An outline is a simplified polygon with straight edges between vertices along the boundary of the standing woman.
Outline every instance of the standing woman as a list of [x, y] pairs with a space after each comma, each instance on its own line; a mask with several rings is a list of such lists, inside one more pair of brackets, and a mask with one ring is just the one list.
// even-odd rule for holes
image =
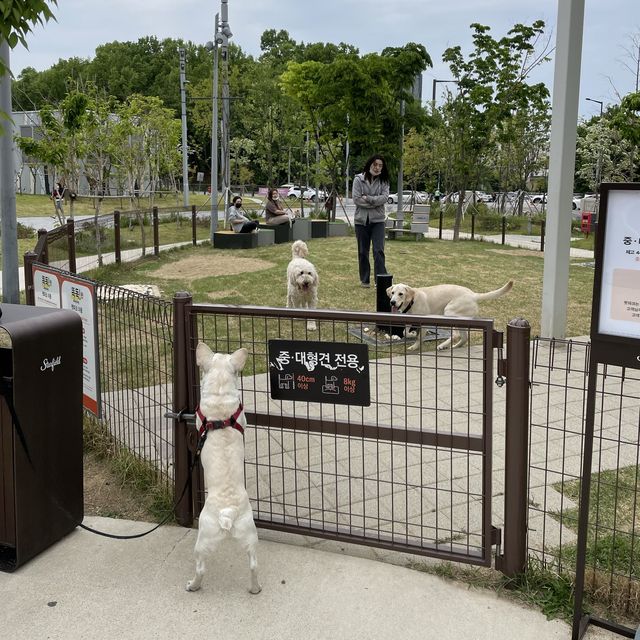
[[374, 155], [366, 161], [363, 172], [355, 176], [352, 189], [353, 200], [356, 206], [355, 219], [355, 230], [358, 247], [359, 272], [361, 287], [370, 288], [370, 272], [369, 251], [373, 244], [374, 276], [386, 273], [384, 248], [385, 240], [385, 207], [389, 194], [389, 179], [386, 164], [382, 156]]
[[291, 222], [289, 217], [286, 212], [282, 209], [279, 201], [280, 197], [277, 189], [269, 189], [268, 197], [265, 209], [265, 214], [266, 224], [269, 225], [290, 224]]

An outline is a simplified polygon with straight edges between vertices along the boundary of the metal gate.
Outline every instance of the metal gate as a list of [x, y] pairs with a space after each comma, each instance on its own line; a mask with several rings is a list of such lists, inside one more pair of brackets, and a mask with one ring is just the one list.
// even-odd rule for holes
[[[258, 526], [482, 565], [491, 565], [491, 546], [499, 541], [499, 532], [491, 526], [493, 345], [496, 335], [491, 320], [436, 318], [410, 316], [412, 328], [423, 327], [422, 353], [408, 349], [414, 343], [397, 335], [408, 323], [408, 316], [330, 311], [192, 304], [189, 294], [177, 294], [174, 341], [176, 368], [174, 383], [176, 462], [176, 487], [181, 487], [197, 441], [196, 431], [183, 418], [193, 413], [200, 393], [194, 352], [199, 339], [216, 351], [228, 353], [245, 346], [250, 354], [241, 378], [243, 400], [250, 427], [245, 434], [246, 483]], [[370, 373], [370, 406], [362, 406], [272, 399], [269, 376], [268, 342], [277, 339], [333, 344], [367, 344]], [[202, 475], [197, 473], [177, 512], [180, 522], [189, 525], [204, 503]], [[463, 347], [439, 352], [429, 340], [453, 330], [467, 332], [471, 340]], [[317, 330], [308, 329], [309, 318], [317, 323]]]

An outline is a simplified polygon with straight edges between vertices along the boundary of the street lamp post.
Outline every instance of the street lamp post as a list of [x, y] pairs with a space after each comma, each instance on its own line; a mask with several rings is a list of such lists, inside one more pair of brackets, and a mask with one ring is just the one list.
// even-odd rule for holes
[[432, 84], [432, 112], [435, 111], [436, 95], [436, 88], [438, 83], [459, 83], [459, 81], [454, 79], [449, 80], [433, 79]]
[[[602, 163], [602, 145], [600, 140], [599, 142], [598, 147], [598, 156], [596, 168], [596, 214], [597, 212], [601, 177]], [[586, 100], [599, 104], [600, 108], [600, 119], [602, 119], [603, 113], [603, 101], [598, 100], [586, 97]]]

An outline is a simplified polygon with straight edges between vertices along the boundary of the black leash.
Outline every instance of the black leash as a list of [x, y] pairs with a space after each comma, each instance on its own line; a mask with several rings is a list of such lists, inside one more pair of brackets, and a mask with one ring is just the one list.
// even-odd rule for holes
[[[175, 509], [184, 496], [189, 485], [189, 481], [194, 468], [198, 460], [206, 438], [207, 429], [201, 435], [183, 488], [181, 494], [174, 503], [170, 512], [163, 520], [149, 530], [138, 534], [126, 535], [113, 534], [101, 531], [80, 523], [77, 525], [81, 528], [95, 534], [110, 538], [123, 540], [143, 537], [155, 531], [173, 517]], [[11, 414], [15, 430], [31, 467], [35, 470], [29, 451], [25, 435], [22, 429], [13, 403], [12, 390], [12, 383], [10, 379], [4, 378], [0, 378], [0, 395], [4, 397], [9, 410]], [[52, 499], [61, 510], [69, 515], [66, 509], [60, 505], [53, 495]]]
[[182, 491], [179, 497], [174, 503], [170, 512], [166, 517], [152, 528], [144, 532], [138, 534], [124, 535], [113, 534], [95, 529], [79, 522], [79, 527], [92, 533], [105, 537], [122, 540], [134, 539], [143, 537], [155, 531], [173, 517], [175, 509], [184, 496], [189, 485], [189, 481], [195, 465], [198, 460], [206, 438], [206, 430], [200, 438]]

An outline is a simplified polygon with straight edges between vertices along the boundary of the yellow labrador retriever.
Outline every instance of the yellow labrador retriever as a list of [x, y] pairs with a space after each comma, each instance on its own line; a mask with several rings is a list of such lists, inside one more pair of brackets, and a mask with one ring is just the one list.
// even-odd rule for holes
[[[479, 313], [478, 302], [497, 298], [506, 294], [512, 289], [513, 281], [509, 280], [504, 286], [496, 290], [484, 293], [477, 293], [468, 288], [458, 285], [444, 284], [421, 288], [414, 288], [401, 283], [389, 287], [386, 291], [389, 298], [392, 312], [420, 315], [437, 315], [471, 317], [477, 317]], [[455, 336], [456, 342], [450, 348], [460, 347], [468, 341], [468, 331], [464, 330], [453, 329], [452, 336], [437, 346], [439, 350], [448, 348]], [[421, 331], [418, 327], [416, 342], [408, 348], [413, 351], [421, 345]]]

